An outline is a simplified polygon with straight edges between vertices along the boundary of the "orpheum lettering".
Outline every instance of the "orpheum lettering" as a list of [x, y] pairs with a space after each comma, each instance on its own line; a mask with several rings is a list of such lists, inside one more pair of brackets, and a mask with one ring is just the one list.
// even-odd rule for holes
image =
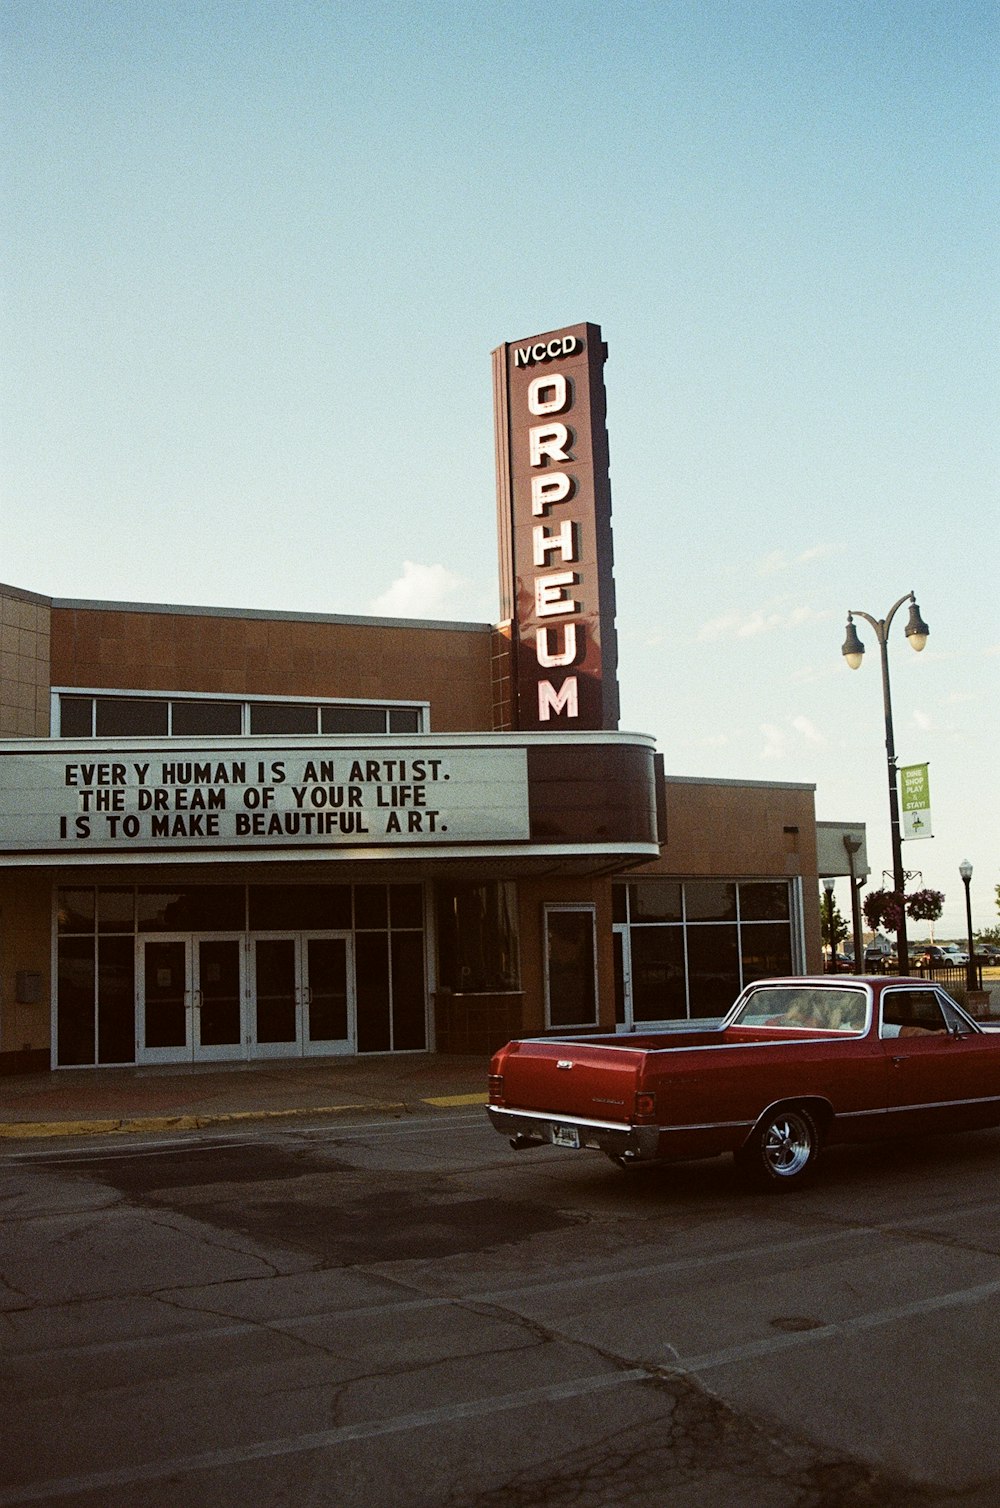
[[[534, 611], [536, 618], [574, 619], [581, 606], [572, 591], [578, 580], [575, 570], [552, 570], [552, 566], [578, 561], [578, 528], [574, 518], [563, 516], [555, 528], [544, 522], [532, 527], [533, 565], [544, 573], [536, 576], [534, 583]], [[573, 463], [572, 436], [568, 425], [559, 420], [528, 427], [529, 465], [540, 473], [531, 477], [532, 516], [551, 517], [552, 508], [570, 503], [576, 490], [574, 476], [567, 470], [550, 471], [549, 466]], [[574, 389], [565, 374], [555, 371], [532, 380], [526, 392], [529, 414], [540, 417], [572, 410]], [[537, 717], [541, 724], [560, 714], [573, 721], [580, 716], [577, 676], [568, 674], [557, 688], [549, 678], [537, 680]], [[562, 645], [552, 649], [548, 628], [540, 626], [535, 631], [536, 661], [545, 670], [573, 664], [577, 652], [576, 621], [564, 623]], [[548, 344], [561, 348], [564, 342], [556, 339]], [[572, 350], [576, 350], [576, 337], [563, 337], [573, 342]]]
[[603, 369], [607, 353], [598, 325], [584, 323], [499, 346], [493, 353], [494, 412], [497, 446], [502, 635], [511, 697], [502, 701], [504, 725], [523, 730], [615, 729], [618, 725], [617, 654], [609, 466]]

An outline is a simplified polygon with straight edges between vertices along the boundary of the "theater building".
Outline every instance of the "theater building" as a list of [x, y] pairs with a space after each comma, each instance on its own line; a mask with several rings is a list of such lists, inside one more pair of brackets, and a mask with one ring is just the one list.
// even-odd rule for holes
[[720, 1014], [748, 978], [819, 967], [814, 787], [667, 776], [651, 737], [619, 730], [613, 569], [601, 333], [588, 323], [501, 347], [494, 353], [501, 594], [500, 624], [428, 622], [48, 598], [18, 586], [0, 586], [0, 1070], [427, 1051], [484, 1053], [513, 1034], [571, 1029], [630, 1030], [670, 1018]]

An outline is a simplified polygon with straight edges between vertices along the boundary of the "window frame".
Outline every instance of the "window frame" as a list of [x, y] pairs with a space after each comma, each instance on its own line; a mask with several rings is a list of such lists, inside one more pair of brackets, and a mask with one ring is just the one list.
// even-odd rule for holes
[[[185, 691], [65, 686], [51, 687], [50, 708], [50, 736], [57, 739], [96, 739], [97, 701], [102, 700], [147, 700], [167, 703], [167, 732], [136, 736], [192, 740], [203, 737], [235, 738], [258, 737], [300, 737], [364, 739], [370, 737], [394, 737], [402, 739], [430, 732], [430, 702], [385, 698], [344, 697], [330, 698], [284, 695], [256, 695]], [[222, 734], [177, 734], [173, 731], [174, 703], [207, 702], [234, 704], [241, 708], [240, 731]], [[252, 705], [286, 705], [315, 708], [316, 730], [295, 734], [251, 735]], [[372, 709], [383, 713], [385, 726], [382, 732], [337, 734], [321, 732], [323, 709], [341, 707]], [[90, 701], [90, 733], [62, 735], [62, 697]], [[416, 713], [417, 729], [400, 733], [391, 729], [392, 715], [397, 712]]]

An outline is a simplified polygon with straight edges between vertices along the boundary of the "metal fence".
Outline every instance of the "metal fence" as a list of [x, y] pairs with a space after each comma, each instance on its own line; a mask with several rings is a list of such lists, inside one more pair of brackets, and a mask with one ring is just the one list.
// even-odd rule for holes
[[[919, 977], [931, 979], [948, 986], [964, 987], [969, 980], [969, 965], [920, 964], [914, 971]], [[982, 977], [983, 965], [977, 961], [971, 966], [975, 989], [982, 989], [983, 985]]]

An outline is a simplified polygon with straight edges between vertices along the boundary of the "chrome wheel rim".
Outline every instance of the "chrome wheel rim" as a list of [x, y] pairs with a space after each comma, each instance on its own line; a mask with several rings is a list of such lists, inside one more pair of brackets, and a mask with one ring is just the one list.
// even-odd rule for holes
[[768, 1168], [775, 1176], [783, 1178], [792, 1177], [801, 1172], [809, 1162], [813, 1148], [813, 1139], [809, 1125], [802, 1117], [794, 1113], [786, 1113], [776, 1117], [771, 1121], [763, 1138], [762, 1149], [765, 1162]]

